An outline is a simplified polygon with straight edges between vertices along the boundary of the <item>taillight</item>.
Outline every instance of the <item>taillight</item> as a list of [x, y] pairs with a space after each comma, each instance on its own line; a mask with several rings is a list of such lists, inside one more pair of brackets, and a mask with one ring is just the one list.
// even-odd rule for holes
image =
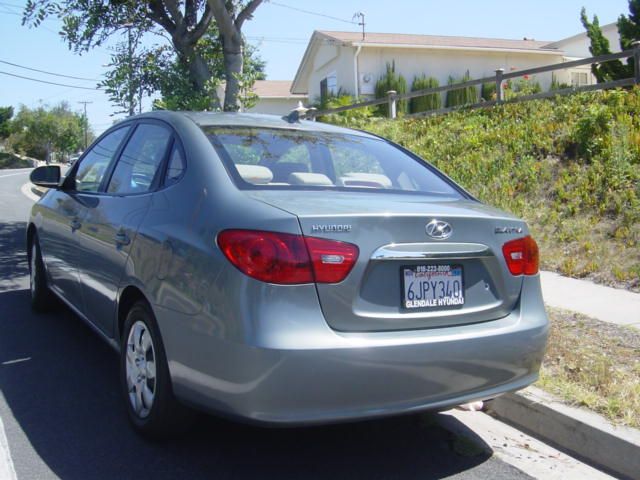
[[530, 235], [525, 237], [516, 239], [508, 242], [503, 245], [502, 250], [509, 270], [512, 275], [534, 275], [538, 273], [539, 267], [539, 252], [537, 244]]
[[349, 243], [331, 240], [315, 237], [304, 237], [311, 259], [315, 281], [318, 283], [338, 283], [345, 279], [355, 264], [358, 257], [359, 251], [358, 247]]
[[218, 235], [217, 240], [219, 247], [230, 262], [246, 275], [265, 282], [279, 284], [300, 284], [316, 282], [321, 283], [338, 283], [345, 279], [357, 260], [358, 248], [353, 244], [319, 238], [284, 233], [248, 230], [225, 230]]

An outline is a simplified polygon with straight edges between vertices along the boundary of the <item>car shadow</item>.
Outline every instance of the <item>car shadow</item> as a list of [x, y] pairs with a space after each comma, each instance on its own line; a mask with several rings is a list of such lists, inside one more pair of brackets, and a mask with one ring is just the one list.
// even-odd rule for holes
[[27, 439], [18, 443], [26, 450], [12, 453], [18, 476], [38, 478], [52, 474], [65, 479], [190, 478], [242, 479], [359, 478], [441, 478], [474, 469], [474, 474], [496, 476], [487, 461], [491, 456], [490, 448], [462, 424], [451, 430], [464, 432], [479, 449], [457, 448], [459, 437], [438, 425], [438, 415], [415, 415], [349, 424], [308, 428], [264, 428], [230, 422], [203, 415], [184, 436], [162, 443], [151, 443], [136, 435], [129, 426], [119, 390], [117, 355], [69, 310], [61, 306], [51, 314], [35, 314], [31, 311], [28, 287], [23, 280], [11, 283], [13, 279], [28, 273], [24, 248], [24, 225], [5, 226], [0, 231], [0, 279], [5, 287], [0, 290], [0, 387], [8, 408], [4, 423], [8, 426], [10, 445], [16, 430]]
[[26, 253], [25, 249], [26, 241], [26, 222], [4, 222], [0, 224], [0, 292], [20, 288], [21, 282], [29, 273]]

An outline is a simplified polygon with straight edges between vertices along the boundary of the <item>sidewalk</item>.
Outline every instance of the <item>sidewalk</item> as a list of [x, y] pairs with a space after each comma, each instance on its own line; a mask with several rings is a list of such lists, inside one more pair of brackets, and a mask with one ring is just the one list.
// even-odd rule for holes
[[564, 277], [554, 272], [542, 271], [541, 276], [542, 290], [545, 303], [550, 306], [583, 314], [599, 320], [620, 325], [632, 326], [640, 329], [640, 294], [620, 289], [599, 285], [589, 281]]

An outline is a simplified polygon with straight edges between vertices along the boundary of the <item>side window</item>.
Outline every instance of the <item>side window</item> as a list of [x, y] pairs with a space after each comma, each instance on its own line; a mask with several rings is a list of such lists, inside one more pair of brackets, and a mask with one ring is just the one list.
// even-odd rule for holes
[[166, 154], [169, 143], [172, 137], [172, 132], [166, 127], [155, 124], [139, 124], [123, 151], [117, 163], [107, 189], [109, 193], [121, 194], [144, 193], [151, 189], [155, 175]]
[[74, 185], [76, 191], [85, 192], [97, 192], [109, 165], [113, 158], [118, 148], [128, 132], [130, 127], [127, 126], [116, 130], [105, 137], [98, 143], [94, 145], [81, 161], [75, 174]]
[[165, 178], [164, 185], [167, 186], [174, 184], [179, 180], [183, 173], [185, 169], [185, 163], [181, 149], [176, 145], [174, 144], [169, 162], [167, 169]]

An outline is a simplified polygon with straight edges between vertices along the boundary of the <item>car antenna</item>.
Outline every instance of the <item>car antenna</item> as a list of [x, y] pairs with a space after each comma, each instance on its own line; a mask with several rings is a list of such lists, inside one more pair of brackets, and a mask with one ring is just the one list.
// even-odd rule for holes
[[301, 119], [305, 118], [307, 113], [311, 111], [315, 111], [315, 108], [310, 108], [304, 107], [302, 101], [298, 101], [298, 106], [289, 113], [289, 114], [282, 117], [285, 120], [290, 123], [299, 123]]

